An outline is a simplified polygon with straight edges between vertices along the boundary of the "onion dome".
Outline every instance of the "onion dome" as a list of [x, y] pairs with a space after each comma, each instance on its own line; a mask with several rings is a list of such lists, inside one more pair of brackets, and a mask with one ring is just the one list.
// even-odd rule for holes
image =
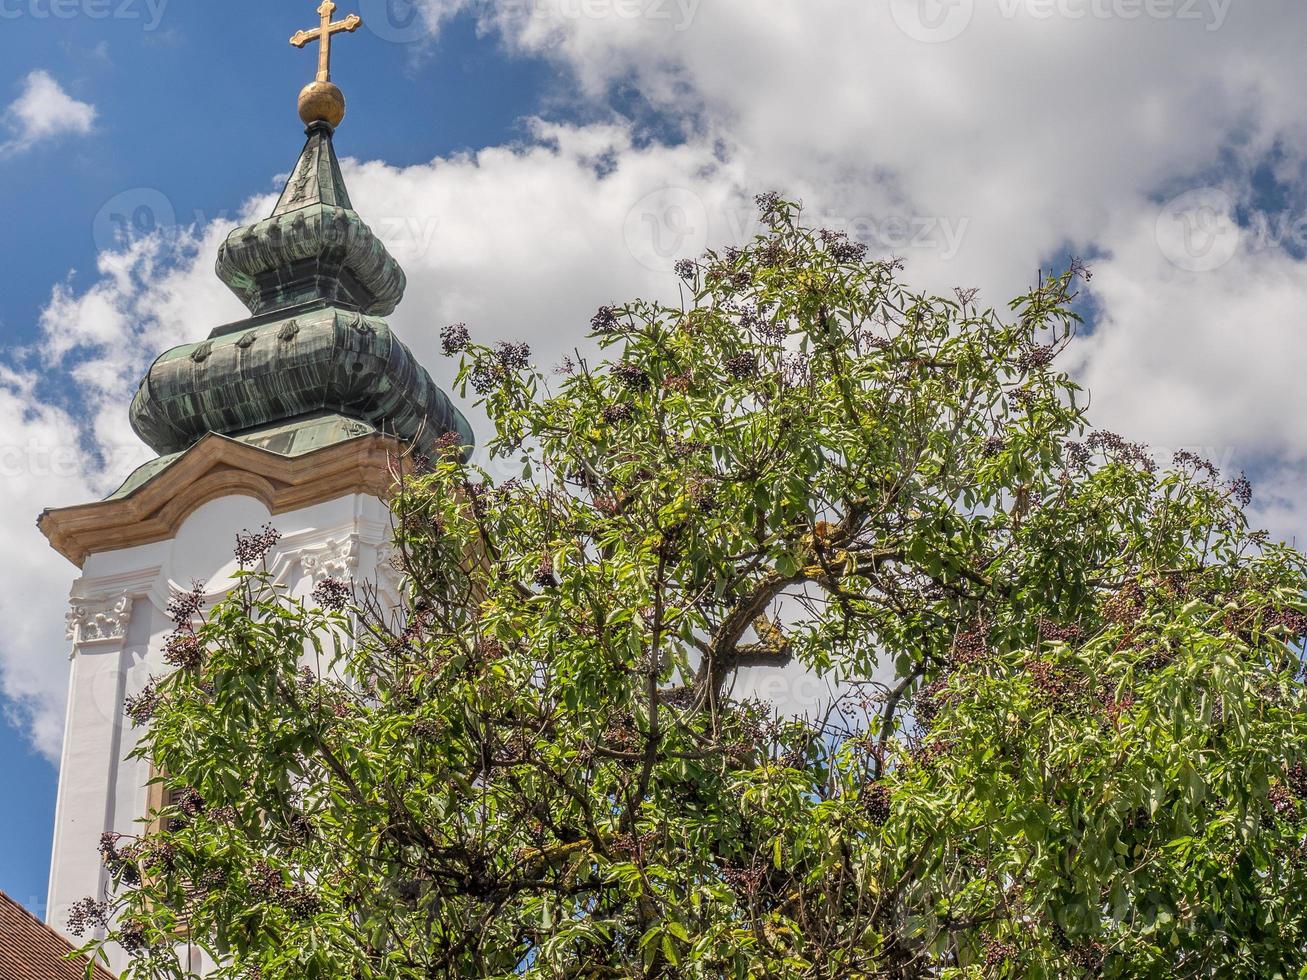
[[260, 433], [276, 430], [292, 442], [297, 425], [313, 431], [313, 445], [330, 436], [343, 439], [376, 432], [398, 438], [423, 454], [432, 454], [436, 441], [453, 432], [469, 447], [474, 439], [465, 419], [384, 320], [403, 298], [406, 282], [402, 269], [352, 206], [333, 146], [333, 128], [324, 120], [309, 123], [305, 147], [270, 218], [233, 231], [219, 250], [216, 274], [248, 307], [251, 317], [215, 329], [206, 340], [170, 349], [153, 364], [133, 399], [129, 417], [136, 433], [161, 457], [182, 453], [211, 432], [264, 446]]

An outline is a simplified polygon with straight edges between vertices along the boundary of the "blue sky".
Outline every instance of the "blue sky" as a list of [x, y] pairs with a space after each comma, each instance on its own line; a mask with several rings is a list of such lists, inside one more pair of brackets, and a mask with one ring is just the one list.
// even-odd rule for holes
[[[803, 199], [810, 222], [839, 228], [907, 261], [908, 280], [925, 289], [977, 288], [996, 307], [1068, 255], [1089, 256], [1095, 274], [1084, 301], [1094, 320], [1065, 363], [1091, 389], [1096, 423], [1153, 445], [1163, 461], [1182, 447], [1256, 476], [1255, 518], [1286, 538], [1307, 528], [1307, 439], [1298, 392], [1307, 352], [1307, 115], [1305, 111], [1307, 8], [1300, 0], [1176, 0], [487, 0], [355, 0], [366, 28], [337, 42], [334, 75], [351, 104], [337, 141], [355, 205], [409, 272], [409, 295], [391, 322], [441, 382], [453, 369], [439, 354], [440, 327], [465, 320], [479, 336], [527, 339], [546, 363], [580, 342], [593, 309], [613, 300], [667, 293], [675, 259], [753, 234], [753, 194], [774, 188]], [[302, 144], [294, 96], [314, 72], [314, 54], [291, 49], [287, 37], [315, 22], [314, 0], [0, 0], [0, 553], [0, 612], [1, 824], [0, 889], [42, 911], [67, 663], [62, 620], [74, 571], [33, 529], [41, 508], [95, 499], [118, 484], [144, 452], [125, 425], [129, 395], [154, 354], [238, 316], [240, 307], [212, 275], [214, 249], [235, 218], [262, 212]], [[112, 234], [120, 217], [131, 216], [129, 239]]]

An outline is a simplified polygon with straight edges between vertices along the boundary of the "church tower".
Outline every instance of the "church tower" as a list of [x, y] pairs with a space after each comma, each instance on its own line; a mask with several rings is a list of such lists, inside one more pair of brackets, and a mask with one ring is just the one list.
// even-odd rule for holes
[[106, 500], [44, 513], [39, 526], [53, 547], [80, 569], [68, 614], [71, 672], [48, 902], [48, 923], [62, 931], [71, 905], [86, 896], [103, 897], [110, 882], [96, 849], [102, 833], [137, 834], [154, 805], [149, 764], [127, 758], [141, 734], [125, 712], [124, 702], [170, 669], [163, 658], [170, 596], [201, 581], [211, 602], [231, 587], [236, 533], [271, 523], [282, 536], [267, 562], [278, 583], [303, 596], [325, 577], [371, 584], [385, 601], [400, 602], [399, 584], [390, 559], [391, 522], [385, 502], [397, 459], [408, 453], [427, 455], [448, 432], [472, 445], [470, 426], [384, 320], [403, 299], [405, 273], [352, 207], [332, 140], [345, 112], [345, 98], [330, 79], [331, 36], [360, 27], [358, 16], [332, 22], [336, 4], [324, 0], [320, 28], [293, 36], [294, 46], [320, 43], [319, 75], [299, 96], [308, 139], [271, 217], [232, 232], [218, 252], [216, 273], [248, 308], [250, 316], [159, 356], [142, 382], [130, 408], [132, 427], [157, 454]]

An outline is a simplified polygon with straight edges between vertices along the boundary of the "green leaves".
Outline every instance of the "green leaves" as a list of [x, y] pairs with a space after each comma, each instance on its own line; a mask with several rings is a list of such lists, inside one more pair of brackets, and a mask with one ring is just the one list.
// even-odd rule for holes
[[[1297, 655], [1306, 625], [1303, 557], [1250, 534], [1232, 489], [1193, 461], [1161, 474], [1138, 446], [1087, 428], [1077, 387], [1054, 366], [1074, 330], [1075, 269], [1016, 300], [1009, 318], [903, 288], [896, 264], [872, 261], [841, 235], [802, 228], [796, 207], [767, 197], [759, 240], [682, 266], [688, 297], [683, 308], [640, 302], [599, 312], [591, 354], [546, 379], [516, 346], [463, 345], [463, 378], [497, 426], [491, 450], [523, 473], [501, 485], [449, 452], [398, 487], [392, 506], [410, 596], [402, 617], [373, 607], [325, 615], [252, 572], [197, 632], [203, 655], [159, 686], [160, 704], [140, 751], [197, 798], [183, 824], [142, 835], [142, 884], [119, 891], [117, 910], [149, 936], [131, 977], [178, 977], [169, 946], [180, 921], [223, 962], [219, 977], [747, 978], [1289, 976], [1302, 970], [1307, 733]], [[787, 704], [794, 661], [839, 685], [841, 704], [802, 721], [731, 697], [745, 677]]]

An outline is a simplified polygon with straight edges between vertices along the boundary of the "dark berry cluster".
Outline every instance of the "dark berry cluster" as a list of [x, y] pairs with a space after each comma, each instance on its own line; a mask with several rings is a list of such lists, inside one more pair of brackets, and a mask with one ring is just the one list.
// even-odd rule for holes
[[534, 584], [538, 587], [544, 589], [557, 587], [558, 583], [552, 559], [546, 556], [535, 571], [533, 578]]
[[776, 239], [769, 239], [759, 249], [757, 254], [758, 260], [763, 267], [770, 268], [777, 268], [783, 266], [786, 262], [788, 255], [783, 243]]
[[1268, 795], [1268, 801], [1274, 814], [1285, 819], [1294, 819], [1298, 813], [1298, 802], [1291, 790], [1286, 785], [1278, 784], [1270, 788]]
[[311, 600], [323, 609], [338, 612], [343, 611], [353, 599], [353, 591], [349, 584], [336, 578], [326, 578], [315, 586], [311, 594]]
[[460, 433], [451, 431], [443, 434], [434, 444], [434, 451], [439, 456], [449, 455], [454, 456], [461, 455], [464, 448], [464, 438]]
[[847, 233], [824, 229], [819, 232], [819, 236], [827, 252], [835, 262], [843, 264], [859, 263], [864, 260], [869, 250], [867, 244], [851, 241]]
[[1080, 626], [1074, 623], [1064, 624], [1059, 623], [1045, 617], [1040, 617], [1038, 624], [1040, 639], [1046, 642], [1073, 644], [1083, 638], [1083, 632]]
[[604, 406], [602, 413], [603, 420], [606, 424], [615, 425], [630, 421], [635, 415], [635, 408], [630, 403], [617, 403]]
[[135, 956], [145, 951], [149, 946], [145, 929], [141, 923], [134, 921], [127, 921], [122, 924], [116, 933], [115, 937], [120, 946], [130, 955]]
[[1087, 440], [1088, 447], [1101, 453], [1111, 461], [1133, 466], [1150, 474], [1156, 470], [1156, 461], [1149, 455], [1145, 446], [1125, 440], [1118, 434], [1106, 431], [1100, 431], [1091, 434]]
[[127, 696], [124, 700], [124, 708], [127, 715], [136, 727], [146, 724], [153, 718], [162, 700], [155, 683], [152, 679], [136, 696]]
[[179, 630], [169, 635], [165, 643], [164, 657], [168, 663], [180, 669], [190, 671], [198, 670], [202, 663], [204, 651], [199, 639], [193, 632]]
[[617, 309], [611, 306], [605, 306], [600, 308], [592, 318], [590, 324], [592, 330], [598, 334], [604, 334], [618, 332], [620, 328]]
[[434, 741], [441, 737], [444, 731], [444, 725], [437, 719], [421, 718], [412, 723], [412, 731], [419, 738], [426, 741]]
[[1017, 947], [1013, 943], [1001, 941], [995, 938], [989, 938], [985, 945], [985, 964], [992, 969], [999, 967], [1011, 961], [1017, 957], [1018, 953]]
[[863, 788], [860, 801], [863, 812], [875, 826], [883, 826], [890, 818], [892, 811], [892, 800], [890, 791], [884, 783], [877, 781], [866, 784]]
[[1088, 448], [1083, 443], [1069, 440], [1063, 444], [1063, 458], [1064, 464], [1068, 470], [1084, 470], [1089, 464], [1092, 457]]
[[669, 390], [684, 394], [689, 390], [691, 383], [691, 377], [687, 374], [681, 373], [677, 373], [666, 376], [663, 383], [665, 388]]
[[208, 813], [208, 818], [213, 822], [230, 826], [235, 824], [239, 818], [239, 814], [235, 807], [230, 804], [215, 808]]
[[616, 381], [626, 389], [636, 392], [648, 392], [652, 386], [652, 381], [647, 371], [634, 364], [622, 363], [614, 366], [611, 370], [612, 375]]
[[742, 352], [726, 360], [725, 366], [726, 372], [734, 379], [738, 381], [752, 377], [757, 373], [758, 367], [757, 356], [750, 352]]
[[675, 263], [674, 270], [676, 275], [683, 280], [687, 281], [693, 279], [696, 274], [698, 266], [694, 260], [690, 259], [681, 259]]
[[761, 215], [765, 217], [771, 216], [781, 209], [782, 203], [780, 195], [773, 191], [760, 194], [755, 197], [755, 202]]
[[1048, 366], [1054, 359], [1056, 352], [1054, 346], [1027, 344], [1022, 349], [1017, 358], [1017, 366], [1024, 371], [1029, 371]]
[[86, 932], [98, 929], [107, 929], [109, 921], [109, 909], [107, 903], [89, 897], [78, 900], [71, 908], [67, 921], [68, 932], [81, 938]]
[[1054, 664], [1045, 660], [1035, 660], [1027, 664], [1027, 671], [1036, 704], [1059, 713], [1076, 713], [1084, 708], [1082, 677], [1074, 670]]
[[442, 351], [445, 356], [451, 356], [461, 353], [466, 350], [470, 343], [470, 333], [466, 324], [460, 322], [444, 328], [441, 333]]
[[474, 390], [481, 395], [487, 395], [504, 384], [513, 372], [524, 369], [529, 361], [530, 349], [526, 344], [501, 342], [490, 356], [479, 358], [473, 366], [469, 379]]
[[987, 437], [982, 446], [982, 456], [985, 458], [993, 458], [1001, 454], [1005, 449], [1007, 445], [1006, 439], [1002, 436], [997, 434]]
[[1246, 508], [1251, 504], [1253, 497], [1253, 485], [1246, 475], [1242, 474], [1230, 484], [1230, 494], [1240, 507]]
[[711, 515], [719, 509], [720, 505], [713, 487], [711, 483], [704, 479], [693, 479], [687, 487], [690, 499], [700, 512]]
[[1127, 625], [1133, 623], [1142, 615], [1144, 606], [1144, 596], [1142, 588], [1136, 583], [1131, 582], [1121, 587], [1104, 603], [1102, 611], [1104, 618], [1110, 622]]
[[1106, 690], [1100, 694], [1099, 698], [1106, 720], [1113, 725], [1119, 724], [1121, 718], [1127, 714], [1135, 707], [1136, 699], [1132, 693], [1125, 692], [1118, 695], [1115, 691]]
[[281, 539], [281, 534], [266, 523], [258, 532], [250, 532], [248, 529], [236, 535], [235, 555], [241, 568], [250, 568], [262, 562]]
[[1211, 461], [1189, 450], [1182, 449], [1174, 453], [1172, 462], [1175, 467], [1191, 471], [1195, 473], [1204, 472], [1213, 478], [1219, 477], [1219, 471]]
[[765, 876], [765, 872], [761, 866], [755, 864], [748, 868], [725, 867], [720, 870], [721, 878], [726, 885], [736, 892], [750, 895], [756, 893], [761, 886]]
[[193, 787], [185, 787], [179, 794], [176, 801], [177, 808], [185, 817], [193, 818], [205, 812], [207, 805], [205, 798]]
[[177, 626], [190, 626], [193, 619], [202, 609], [206, 600], [204, 585], [196, 582], [188, 592], [175, 591], [171, 594], [167, 607], [167, 613]]
[[942, 707], [948, 702], [947, 692], [948, 684], [946, 679], [940, 678], [926, 685], [918, 691], [913, 701], [913, 713], [918, 723], [925, 729], [930, 728]]
[[988, 630], [984, 622], [976, 622], [956, 635], [953, 641], [951, 653], [951, 662], [958, 666], [969, 666], [979, 664], [989, 659], [991, 653], [988, 638]]
[[141, 878], [136, 859], [138, 855], [136, 847], [129, 845], [121, 848], [122, 835], [106, 832], [101, 835], [98, 848], [103, 864], [113, 878], [131, 887], [139, 885]]
[[1288, 769], [1286, 783], [1299, 800], [1307, 801], [1307, 770], [1302, 763], [1297, 763]]
[[498, 361], [506, 371], [516, 371], [525, 369], [528, 365], [531, 354], [531, 348], [525, 343], [502, 342], [495, 347], [495, 355]]

